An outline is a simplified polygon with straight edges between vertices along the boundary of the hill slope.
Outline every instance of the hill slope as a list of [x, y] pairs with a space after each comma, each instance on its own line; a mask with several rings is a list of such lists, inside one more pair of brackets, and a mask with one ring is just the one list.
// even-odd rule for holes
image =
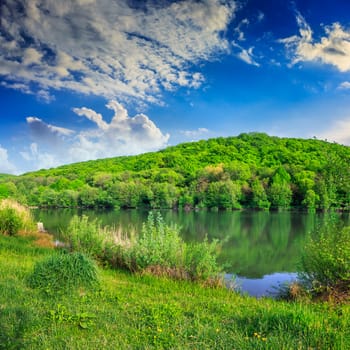
[[273, 137], [260, 133], [252, 133], [226, 138], [217, 138], [204, 141], [185, 143], [156, 152], [127, 157], [120, 157], [77, 163], [56, 168], [29, 173], [17, 177], [0, 180], [0, 196], [12, 196], [30, 205], [49, 206], [82, 206], [86, 207], [103, 206], [166, 208], [179, 207], [202, 207], [224, 209], [247, 207], [264, 209], [298, 207], [326, 209], [333, 208], [348, 209], [350, 205], [350, 148], [324, 141]]

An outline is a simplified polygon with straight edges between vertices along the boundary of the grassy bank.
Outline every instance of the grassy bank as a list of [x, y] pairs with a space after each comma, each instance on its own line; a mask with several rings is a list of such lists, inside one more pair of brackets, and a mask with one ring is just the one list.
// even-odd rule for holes
[[28, 279], [33, 271], [35, 263], [56, 254], [53, 249], [37, 247], [34, 239], [27, 237], [0, 236], [0, 349], [312, 349], [350, 349], [350, 306], [300, 302], [290, 303], [265, 299], [257, 299], [241, 296], [224, 289], [204, 288], [195, 283], [131, 274], [99, 268], [100, 287], [88, 290], [81, 289], [71, 293], [54, 294], [28, 287]]

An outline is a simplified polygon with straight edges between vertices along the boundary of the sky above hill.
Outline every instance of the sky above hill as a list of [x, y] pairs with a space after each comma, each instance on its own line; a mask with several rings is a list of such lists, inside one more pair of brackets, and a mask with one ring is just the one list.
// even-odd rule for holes
[[239, 0], [235, 1], [213, 0], [194, 1], [150, 0], [1, 0], [0, 5], [0, 172], [19, 174], [28, 171], [86, 160], [147, 152], [184, 142], [256, 131], [278, 136], [325, 139], [350, 146], [350, 2], [346, 0], [325, 1], [315, 0]]

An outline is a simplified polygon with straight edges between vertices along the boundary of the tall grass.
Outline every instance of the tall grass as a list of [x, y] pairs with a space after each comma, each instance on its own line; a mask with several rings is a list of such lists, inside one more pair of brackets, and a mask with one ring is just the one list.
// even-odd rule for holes
[[86, 215], [80, 218], [76, 216], [71, 221], [67, 231], [63, 236], [73, 251], [80, 251], [90, 255], [113, 267], [125, 268], [133, 272], [147, 271], [157, 274], [163, 274], [174, 277], [196, 280], [204, 280], [218, 276], [221, 270], [217, 262], [217, 241], [210, 243], [206, 240], [200, 243], [186, 244], [180, 236], [180, 230], [177, 226], [165, 224], [160, 214], [155, 214], [151, 212], [139, 235], [126, 236], [119, 231], [108, 228], [104, 228], [96, 221], [89, 221]]
[[35, 224], [32, 217], [30, 212], [27, 208], [15, 201], [10, 199], [5, 199], [0, 202], [0, 233], [7, 235], [15, 235], [20, 232], [29, 232], [35, 230]]
[[28, 283], [30, 287], [39, 289], [51, 294], [76, 290], [79, 288], [90, 289], [98, 285], [98, 271], [96, 265], [90, 258], [79, 252], [68, 254], [55, 254], [35, 264], [33, 272], [28, 279]]
[[105, 242], [108, 236], [107, 230], [103, 228], [100, 223], [96, 220], [89, 221], [88, 217], [84, 215], [81, 217], [75, 215], [71, 220], [66, 231], [62, 232], [62, 237], [65, 242], [69, 244], [70, 249], [73, 251], [78, 251], [94, 257], [100, 256], [105, 244]]

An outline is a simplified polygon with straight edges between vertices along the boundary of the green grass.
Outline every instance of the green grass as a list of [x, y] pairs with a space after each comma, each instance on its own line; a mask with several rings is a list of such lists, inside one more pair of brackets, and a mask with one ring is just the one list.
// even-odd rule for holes
[[99, 283], [96, 263], [83, 254], [78, 252], [74, 253], [64, 253], [54, 254], [36, 263], [34, 267], [33, 273], [29, 276], [28, 281], [29, 286], [33, 288], [37, 288], [49, 294], [65, 293], [68, 292], [72, 293], [78, 290], [87, 290], [97, 288]]
[[350, 349], [350, 305], [334, 305], [325, 303], [287, 302], [264, 299], [256, 299], [239, 295], [222, 288], [205, 288], [196, 283], [158, 278], [148, 275], [134, 275], [116, 270], [100, 269], [101, 289], [72, 294], [68, 292], [52, 297], [28, 286], [27, 280], [37, 262], [42, 261], [56, 253], [51, 249], [34, 247], [30, 238], [0, 236], [0, 349], [159, 349]]

